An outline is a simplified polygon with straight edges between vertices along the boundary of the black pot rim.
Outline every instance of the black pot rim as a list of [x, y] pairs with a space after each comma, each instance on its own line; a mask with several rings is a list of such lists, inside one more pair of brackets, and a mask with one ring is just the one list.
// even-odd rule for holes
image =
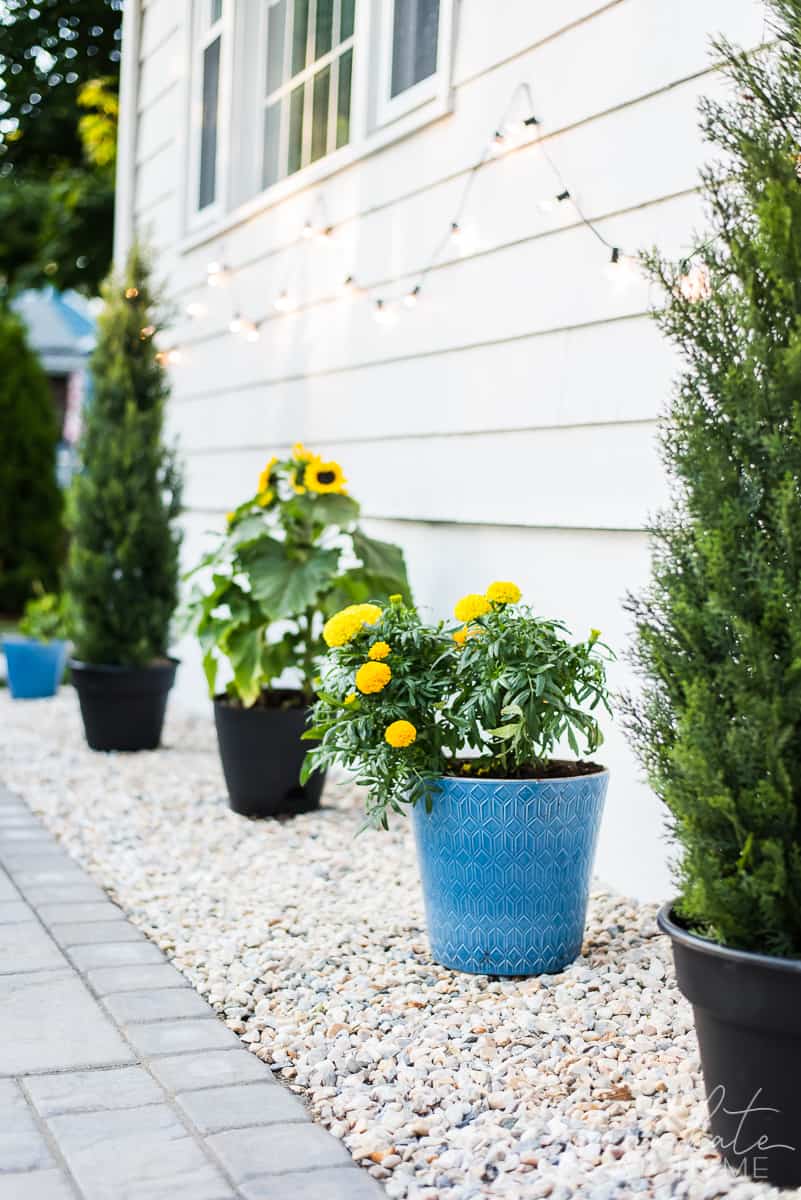
[[674, 901], [668, 901], [660, 909], [657, 915], [657, 922], [659, 929], [674, 941], [695, 952], [705, 954], [713, 958], [790, 973], [801, 973], [801, 958], [786, 958], [749, 951], [731, 948], [689, 931], [679, 924], [673, 910]]
[[111, 675], [141, 671], [166, 671], [178, 666], [181, 660], [173, 656], [167, 655], [166, 661], [138, 666], [131, 664], [103, 664], [88, 662], [73, 658], [68, 659], [68, 664], [71, 670], [75, 671], [88, 670]]
[[[282, 710], [278, 708], [260, 708], [256, 705], [246, 706], [231, 703], [228, 694], [224, 692], [215, 694], [212, 699], [215, 706], [234, 711], [259, 711], [264, 712], [297, 711], [310, 708], [310, 704], [298, 705], [289, 710]], [[272, 692], [288, 693], [298, 697], [304, 697], [301, 689], [283, 688], [281, 689], [264, 689], [268, 694]]]

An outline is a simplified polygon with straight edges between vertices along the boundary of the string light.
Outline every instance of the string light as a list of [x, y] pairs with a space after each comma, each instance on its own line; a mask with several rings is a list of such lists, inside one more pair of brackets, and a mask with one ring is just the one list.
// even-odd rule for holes
[[547, 213], [553, 211], [556, 206], [571, 198], [571, 195], [568, 189], [563, 189], [553, 197], [546, 197], [539, 201], [539, 206], [542, 211]]
[[387, 325], [391, 323], [393, 319], [393, 314], [390, 308], [383, 298], [377, 298], [374, 303], [373, 308], [373, 315], [376, 322], [383, 325]]
[[156, 331], [156, 325], [149, 324], [140, 329], [140, 339], [144, 341], [152, 338]]
[[183, 360], [183, 355], [181, 350], [176, 347], [171, 349], [157, 352], [155, 357], [157, 362], [162, 366], [175, 365], [179, 365]]
[[279, 294], [273, 301], [273, 305], [276, 310], [283, 313], [291, 311], [294, 306], [291, 298], [285, 288]]
[[200, 302], [190, 302], [186, 307], [186, 315], [191, 319], [197, 319], [205, 316], [208, 312], [206, 305]]
[[208, 263], [207, 268], [207, 280], [208, 286], [214, 288], [222, 286], [226, 280], [228, 273], [227, 269], [223, 264], [218, 261], [213, 261]]
[[[553, 194], [536, 201], [542, 212], [551, 212], [568, 201], [579, 222], [587, 228], [609, 253], [606, 270], [610, 278], [620, 280], [633, 273], [638, 261], [607, 240], [596, 223], [586, 215], [566, 183], [541, 138], [531, 136], [542, 123], [533, 111], [533, 96], [529, 84], [524, 81], [515, 87], [505, 110], [479, 158], [468, 171], [456, 212], [425, 266], [419, 273], [417, 283], [402, 295], [390, 298], [383, 296], [371, 296], [372, 314], [378, 324], [394, 323], [398, 304], [410, 309], [417, 305], [428, 275], [439, 262], [450, 242], [462, 257], [473, 252], [479, 243], [472, 222], [463, 221], [468, 201], [477, 173], [495, 156], [512, 147], [536, 147], [552, 171], [556, 184]], [[327, 221], [323, 197], [318, 194], [313, 212], [302, 225], [301, 236], [303, 240], [329, 241], [337, 230]], [[260, 329], [257, 323], [244, 320], [232, 303], [233, 313], [229, 326], [231, 332], [254, 342], [260, 337]], [[207, 265], [208, 286], [216, 287], [229, 280], [233, 273], [219, 260]], [[336, 289], [336, 295], [351, 297], [358, 293], [369, 294], [372, 289], [360, 286], [352, 273], [348, 273]], [[286, 314], [296, 308], [296, 302], [285, 287], [270, 303], [277, 314]], [[698, 278], [687, 270], [677, 285], [683, 291], [705, 291]], [[188, 316], [206, 315], [205, 305], [187, 305]], [[801, 179], [801, 152], [795, 164]], [[519, 116], [521, 109], [528, 112], [528, 116]]]
[[695, 263], [688, 267], [685, 261], [685, 270], [679, 277], [676, 290], [681, 297], [690, 303], [696, 303], [710, 298], [712, 294], [711, 278], [708, 266], [702, 262]]
[[136, 287], [127, 287], [124, 294], [126, 299], [130, 300], [135, 299], [139, 296], [139, 289]]

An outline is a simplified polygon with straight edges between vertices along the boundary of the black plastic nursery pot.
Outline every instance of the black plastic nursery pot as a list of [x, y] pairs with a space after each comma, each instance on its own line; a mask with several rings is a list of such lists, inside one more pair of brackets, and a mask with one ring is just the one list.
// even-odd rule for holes
[[319, 807], [325, 772], [315, 772], [303, 786], [299, 781], [304, 757], [314, 743], [300, 740], [307, 725], [308, 708], [303, 704], [301, 693], [288, 691], [265, 693], [264, 702], [247, 709], [232, 702], [224, 695], [215, 697], [214, 710], [219, 749], [231, 808], [240, 815], [264, 818], [308, 812]]
[[169, 659], [143, 667], [90, 664], [74, 660], [70, 661], [71, 678], [78, 694], [87, 743], [91, 749], [102, 751], [135, 751], [156, 749], [160, 743], [168, 696], [174, 681], [179, 660]]
[[713, 1138], [722, 1158], [733, 1170], [778, 1187], [801, 1186], [801, 961], [730, 949], [686, 931], [668, 903], [657, 916], [660, 929], [671, 937], [678, 985], [693, 1007]]

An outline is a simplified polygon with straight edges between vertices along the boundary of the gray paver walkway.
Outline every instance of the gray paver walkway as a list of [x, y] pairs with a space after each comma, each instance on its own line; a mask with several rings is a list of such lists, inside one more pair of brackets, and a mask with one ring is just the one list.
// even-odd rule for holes
[[183, 977], [66, 854], [22, 802], [0, 785], [0, 1200], [382, 1200], [384, 1190], [353, 1162], [342, 1144], [309, 1120], [301, 1100], [275, 1081], [269, 1069], [245, 1049]]

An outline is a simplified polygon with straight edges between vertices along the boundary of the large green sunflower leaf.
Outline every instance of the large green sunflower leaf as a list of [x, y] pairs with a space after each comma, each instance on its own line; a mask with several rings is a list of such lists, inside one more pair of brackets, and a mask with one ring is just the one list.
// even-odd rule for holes
[[360, 511], [358, 502], [351, 497], [343, 494], [333, 493], [316, 494], [311, 501], [314, 519], [325, 525], [332, 525], [347, 527], [357, 519]]
[[270, 620], [300, 615], [315, 604], [321, 592], [327, 589], [335, 575], [340, 554], [339, 550], [314, 548], [301, 556], [291, 557], [282, 542], [264, 539], [242, 548], [241, 557], [243, 566], [250, 579], [252, 596], [259, 602]]
[[361, 529], [357, 528], [352, 534], [354, 554], [361, 560], [362, 566], [354, 572], [359, 579], [366, 583], [370, 596], [375, 599], [397, 593], [401, 594], [406, 602], [410, 602], [412, 598], [402, 550], [396, 545], [368, 537]]

